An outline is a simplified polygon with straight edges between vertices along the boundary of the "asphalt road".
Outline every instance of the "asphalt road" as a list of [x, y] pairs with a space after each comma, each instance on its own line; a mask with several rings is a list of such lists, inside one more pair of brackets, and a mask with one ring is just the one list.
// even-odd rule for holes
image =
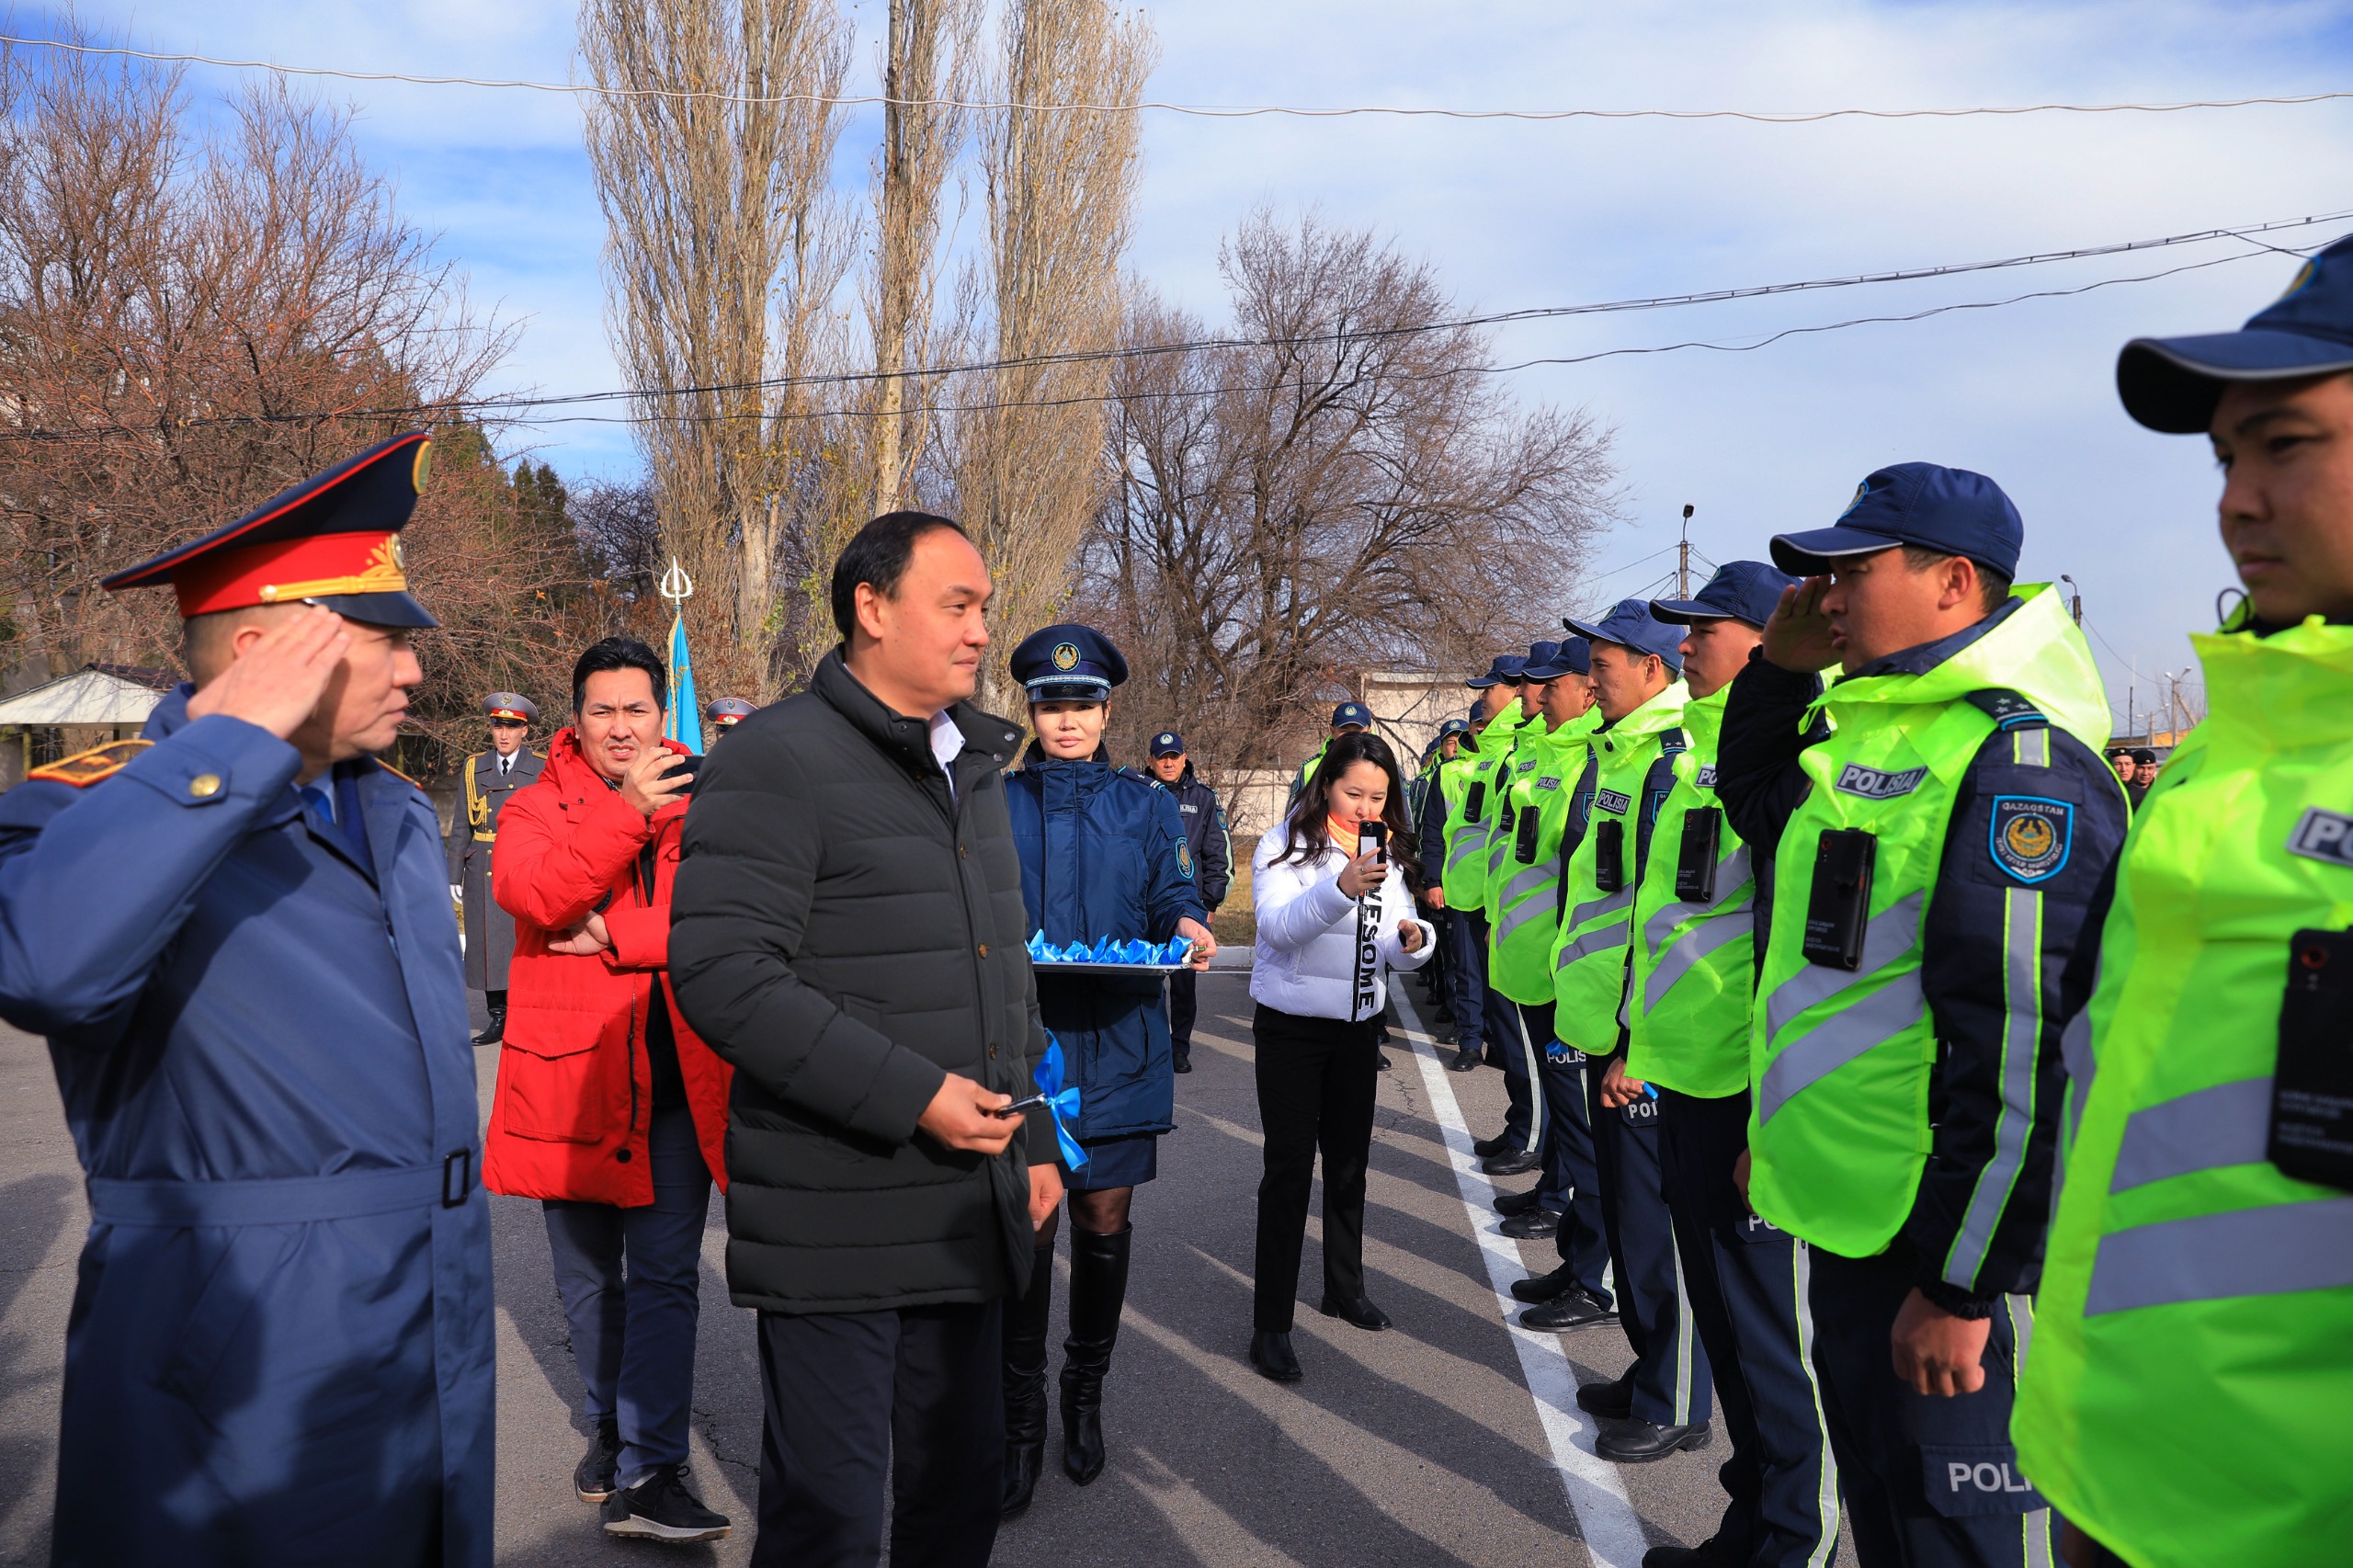
[[[1369, 1288], [1396, 1325], [1370, 1335], [1317, 1315], [1319, 1226], [1311, 1219], [1298, 1333], [1305, 1381], [1279, 1387], [1245, 1364], [1258, 1143], [1245, 974], [1222, 971], [1204, 979], [1192, 1074], [1178, 1080], [1177, 1131], [1162, 1144], [1160, 1179], [1137, 1194], [1131, 1298], [1105, 1397], [1109, 1468], [1091, 1488], [1074, 1488], [1059, 1473], [1057, 1433], [1033, 1509], [1000, 1532], [995, 1562], [1008, 1565], [1234, 1564], [1354, 1568], [1388, 1564], [1634, 1566], [1647, 1543], [1696, 1543], [1711, 1533], [1722, 1500], [1713, 1475], [1726, 1445], [1640, 1467], [1614, 1467], [1591, 1453], [1596, 1424], [1571, 1403], [1574, 1382], [1619, 1374], [1630, 1355], [1614, 1324], [1552, 1336], [1510, 1327], [1498, 1282], [1552, 1267], [1551, 1244], [1522, 1247], [1495, 1234], [1490, 1185], [1472, 1171], [1467, 1138], [1501, 1125], [1501, 1074], [1444, 1073], [1408, 1005], [1378, 1097], [1367, 1224]], [[752, 1322], [726, 1300], [720, 1204], [707, 1232], [692, 1466], [705, 1500], [737, 1521], [733, 1537], [714, 1546], [677, 1549], [607, 1540], [568, 1486], [583, 1441], [569, 1414], [579, 1395], [536, 1204], [494, 1198], [499, 1351], [499, 1562], [511, 1564], [744, 1563], [750, 1552], [761, 1412]], [[0, 1562], [45, 1561], [64, 1325], [86, 1210], [41, 1042], [0, 1028]], [[494, 1051], [481, 1051], [486, 1108]]]

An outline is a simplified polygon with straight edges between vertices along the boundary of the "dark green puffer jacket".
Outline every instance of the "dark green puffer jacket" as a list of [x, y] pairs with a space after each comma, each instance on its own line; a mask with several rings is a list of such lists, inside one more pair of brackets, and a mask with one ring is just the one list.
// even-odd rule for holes
[[702, 767], [686, 822], [673, 908], [669, 966], [679, 1006], [695, 1031], [736, 1069], [727, 1138], [728, 1284], [736, 1305], [787, 1313], [844, 1312], [995, 1299], [1030, 1267], [1027, 1164], [1053, 1157], [1052, 1131], [1038, 1112], [999, 1158], [948, 1151], [915, 1126], [949, 1070], [1019, 1098], [1030, 1092], [1030, 1063], [1045, 1046], [1026, 948], [1027, 921], [1001, 772], [1017, 747], [1014, 726], [961, 702], [949, 711], [965, 737], [952, 800], [923, 721], [890, 712], [831, 653], [820, 664], [811, 689], [743, 720]]

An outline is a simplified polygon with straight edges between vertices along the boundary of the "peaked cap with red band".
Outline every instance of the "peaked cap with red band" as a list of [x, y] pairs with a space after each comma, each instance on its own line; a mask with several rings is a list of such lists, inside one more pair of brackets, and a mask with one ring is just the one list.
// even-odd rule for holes
[[267, 604], [304, 602], [316, 604], [356, 620], [384, 627], [430, 628], [439, 624], [410, 593], [399, 539], [428, 474], [431, 442], [424, 432], [412, 432], [378, 444], [285, 491], [221, 529], [101, 580], [109, 591], [171, 583], [184, 618]]

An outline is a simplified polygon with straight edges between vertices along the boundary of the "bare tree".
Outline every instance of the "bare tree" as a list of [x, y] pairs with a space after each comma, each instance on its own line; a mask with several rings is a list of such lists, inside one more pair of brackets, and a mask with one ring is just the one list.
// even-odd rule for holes
[[[1103, 0], [1010, 0], [1004, 19], [1002, 75], [992, 95], [1011, 105], [990, 119], [984, 138], [989, 244], [985, 289], [997, 363], [956, 432], [956, 472], [961, 514], [991, 562], [997, 585], [995, 615], [1017, 638], [1059, 610], [1070, 592], [1080, 541], [1109, 476], [1101, 458], [1108, 360], [1098, 357], [1117, 345], [1120, 321], [1119, 269], [1129, 242], [1141, 147], [1137, 115], [1071, 112], [1051, 106], [1135, 103], [1157, 51], [1141, 15], [1124, 20]], [[1001, 683], [1001, 659], [990, 668], [991, 687]]]
[[728, 97], [599, 96], [589, 100], [586, 143], [607, 221], [610, 325], [621, 364], [639, 394], [640, 435], [662, 503], [665, 546], [686, 564], [699, 589], [689, 609], [714, 676], [761, 694], [773, 688], [779, 555], [795, 519], [783, 511], [794, 465], [809, 460], [813, 426], [801, 383], [834, 348], [832, 300], [849, 261], [848, 225], [828, 182], [845, 111], [817, 99], [839, 95], [849, 60], [849, 31], [831, 0], [582, 0], [581, 47], [594, 82], [614, 89], [664, 88]]
[[1285, 229], [1262, 210], [1245, 222], [1220, 256], [1235, 311], [1234, 337], [1265, 346], [1213, 349], [1200, 323], [1140, 295], [1127, 327], [1131, 350], [1115, 374], [1110, 448], [1118, 482], [1087, 539], [1083, 601], [1124, 642], [1140, 681], [1127, 705], [1140, 722], [1183, 726], [1196, 753], [1223, 767], [1276, 765], [1354, 671], [1372, 665], [1449, 665], [1554, 625], [1586, 543], [1611, 513], [1608, 434], [1583, 413], [1515, 410], [1481, 367], [1489, 347], [1483, 333], [1444, 324], [1460, 314], [1428, 264], [1407, 261], [1369, 232], [1335, 231], [1310, 218]]

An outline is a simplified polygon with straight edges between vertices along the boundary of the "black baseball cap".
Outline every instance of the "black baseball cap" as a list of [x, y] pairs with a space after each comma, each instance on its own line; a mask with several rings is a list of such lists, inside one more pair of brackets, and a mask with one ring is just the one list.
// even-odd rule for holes
[[[1556, 642], [1541, 642], [1532, 645], [1529, 663], [1524, 673], [1528, 680], [1537, 682], [1548, 681], [1567, 674], [1590, 675], [1590, 645], [1584, 637], [1571, 637]], [[1539, 659], [1540, 651], [1544, 656]]]
[[1774, 537], [1769, 547], [1776, 566], [1801, 576], [1831, 573], [1839, 559], [1879, 552], [1899, 545], [1915, 545], [1948, 555], [1961, 555], [2006, 579], [2014, 579], [2023, 538], [2023, 521], [2015, 506], [1994, 480], [1969, 471], [1922, 462], [1906, 462], [1875, 471], [1859, 485], [1847, 508], [1831, 527]]
[[1781, 594], [1798, 579], [1763, 562], [1735, 561], [1722, 564], [1693, 599], [1654, 599], [1648, 602], [1651, 614], [1661, 622], [1687, 625], [1706, 620], [1736, 619], [1761, 630], [1779, 604]]
[[2285, 380], [2353, 369], [2353, 235], [2333, 243], [2305, 261], [2279, 299], [2250, 317], [2237, 332], [2165, 338], [2135, 338], [2120, 351], [2116, 370], [2117, 389], [2128, 413], [2144, 426], [2165, 433], [2191, 434], [2207, 431], [2224, 387], [2230, 382]]

